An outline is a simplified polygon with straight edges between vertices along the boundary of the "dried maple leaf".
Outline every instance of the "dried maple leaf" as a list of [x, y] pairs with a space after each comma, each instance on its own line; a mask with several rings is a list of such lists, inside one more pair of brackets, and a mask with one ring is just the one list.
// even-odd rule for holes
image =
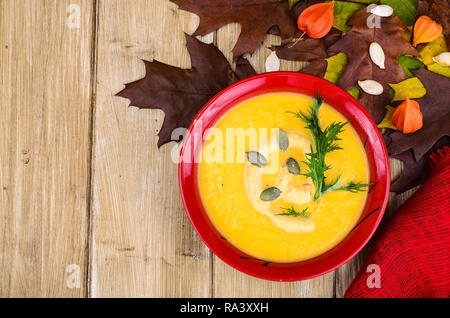
[[420, 161], [416, 162], [413, 154], [411, 151], [407, 151], [392, 157], [402, 161], [405, 165], [403, 171], [397, 179], [392, 182], [390, 191], [397, 193], [402, 193], [415, 187], [416, 186], [423, 184], [427, 177], [429, 172], [429, 167], [426, 158], [422, 158]]
[[274, 46], [270, 48], [277, 52], [277, 56], [282, 59], [294, 61], [310, 61], [311, 63], [300, 70], [301, 72], [321, 77], [324, 77], [328, 64], [326, 60], [325, 60], [328, 56], [327, 50], [329, 46], [336, 42], [342, 36], [342, 32], [333, 28], [328, 35], [321, 39], [317, 39], [307, 38], [298, 42], [295, 46], [291, 47], [289, 43], [281, 46]]
[[280, 46], [274, 46], [270, 49], [276, 51], [278, 57], [282, 59], [294, 61], [312, 61], [318, 59], [324, 59], [328, 57], [327, 51], [330, 46], [336, 42], [341, 38], [342, 32], [338, 30], [333, 28], [326, 36], [320, 39], [306, 38], [300, 41], [291, 47], [290, 43]]
[[438, 120], [425, 124], [423, 128], [414, 133], [408, 134], [404, 134], [400, 132], [395, 132], [390, 135], [392, 142], [389, 148], [389, 153], [394, 155], [409, 149], [412, 149], [416, 160], [420, 160], [425, 154], [434, 144], [439, 139], [444, 136], [450, 136], [450, 112], [440, 118]]
[[427, 90], [427, 94], [422, 98], [418, 99], [423, 117], [424, 127], [417, 132], [410, 134], [403, 134], [400, 132], [392, 132], [389, 136], [392, 140], [388, 148], [390, 154], [395, 155], [406, 151], [412, 149], [416, 161], [419, 161], [433, 146], [441, 137], [450, 135], [450, 109], [448, 99], [448, 93], [450, 85], [450, 79], [446, 77], [439, 75], [425, 69], [420, 69], [412, 71], [419, 79]]
[[[403, 38], [402, 34], [407, 31], [406, 26], [395, 16], [380, 18], [380, 26], [369, 27], [370, 23], [368, 23], [371, 14], [367, 12], [367, 8], [363, 8], [354, 14], [347, 23], [353, 28], [339, 40], [329, 48], [329, 53], [336, 53], [343, 52], [347, 54], [349, 62], [342, 76], [338, 82], [339, 86], [347, 90], [357, 86], [358, 81], [370, 79], [374, 80], [382, 84], [384, 88], [383, 94], [376, 96], [361, 92], [359, 101], [368, 111], [373, 118], [377, 123], [381, 122], [385, 115], [385, 106], [390, 103], [389, 88], [388, 83], [398, 83], [408, 78], [400, 64], [398, 63], [397, 56], [406, 54], [417, 56], [418, 54], [415, 48], [407, 41]], [[372, 42], [377, 42], [383, 48], [386, 58], [385, 65], [385, 69], [381, 69], [373, 63], [369, 55], [369, 47]]]
[[316, 76], [321, 77], [323, 78], [326, 72], [326, 70], [328, 66], [328, 64], [326, 60], [322, 60], [318, 59], [313, 61], [308, 65], [304, 67], [300, 70], [300, 72]]
[[[234, 59], [247, 53], [253, 53], [263, 41], [266, 33], [270, 31], [273, 33], [278, 33], [284, 41], [288, 40], [292, 38], [297, 29], [295, 17], [293, 15], [293, 11], [289, 10], [289, 1], [271, 0], [170, 0], [178, 5], [180, 9], [188, 11], [197, 14], [200, 18], [200, 25], [193, 35], [205, 35], [216, 30], [225, 25], [236, 22], [241, 24], [241, 33], [237, 42], [233, 50]], [[278, 29], [274, 32], [274, 26]]]
[[162, 109], [166, 115], [159, 135], [158, 148], [172, 140], [171, 135], [173, 130], [179, 127], [187, 128], [203, 105], [220, 91], [235, 82], [256, 73], [247, 60], [241, 58], [237, 60], [236, 71], [233, 71], [226, 58], [218, 48], [211, 44], [206, 44], [191, 36], [186, 34], [187, 46], [191, 59], [191, 69], [182, 69], [156, 61], [151, 62], [145, 61], [146, 73], [144, 78], [128, 84], [117, 96], [129, 99], [130, 105], [148, 109]]
[[430, 168], [429, 165], [429, 156], [433, 153], [442, 148], [446, 146], [450, 146], [450, 137], [443, 137], [438, 140], [428, 152], [418, 161], [415, 160], [413, 152], [410, 149], [404, 152], [393, 156], [395, 158], [403, 161], [405, 165], [404, 169], [398, 179], [395, 180], [391, 185], [391, 192], [402, 193], [415, 187], [422, 184], [426, 179], [429, 173]]

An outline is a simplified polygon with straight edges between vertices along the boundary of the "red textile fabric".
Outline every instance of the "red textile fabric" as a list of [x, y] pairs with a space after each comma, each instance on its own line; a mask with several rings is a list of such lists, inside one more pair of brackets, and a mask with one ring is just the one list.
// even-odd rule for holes
[[450, 297], [450, 148], [446, 147], [431, 157], [431, 171], [427, 180], [417, 192], [395, 212], [392, 218], [376, 237], [366, 260], [355, 279], [345, 294], [345, 298], [381, 298]]

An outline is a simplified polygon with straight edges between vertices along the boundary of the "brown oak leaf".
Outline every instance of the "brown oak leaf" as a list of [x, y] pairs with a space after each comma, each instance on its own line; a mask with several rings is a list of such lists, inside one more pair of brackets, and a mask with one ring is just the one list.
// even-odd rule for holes
[[[408, 78], [404, 71], [397, 60], [397, 56], [406, 54], [416, 56], [418, 55], [416, 49], [407, 41], [403, 38], [402, 33], [407, 32], [406, 26], [394, 15], [380, 19], [380, 23], [379, 28], [375, 22], [374, 27], [369, 27], [371, 14], [367, 12], [367, 8], [363, 8], [354, 14], [347, 23], [352, 29], [339, 40], [329, 48], [329, 52], [336, 54], [342, 52], [346, 53], [349, 61], [338, 83], [345, 91], [358, 86], [358, 81], [370, 79], [375, 80], [384, 86], [384, 93], [376, 96], [361, 92], [359, 101], [368, 111], [373, 118], [377, 123], [381, 122], [385, 115], [386, 111], [385, 106], [390, 103], [389, 88], [388, 83], [398, 83]], [[383, 48], [386, 58], [385, 69], [381, 69], [373, 63], [369, 55], [369, 47], [372, 42], [377, 42]]]
[[241, 58], [237, 59], [236, 72], [232, 69], [222, 52], [212, 44], [206, 44], [191, 36], [186, 34], [187, 46], [191, 59], [191, 69], [182, 69], [156, 61], [150, 62], [145, 60], [146, 73], [145, 77], [139, 80], [128, 84], [117, 96], [129, 99], [131, 106], [149, 109], [162, 109], [165, 114], [165, 119], [159, 134], [158, 148], [172, 141], [171, 137], [173, 130], [180, 127], [187, 128], [201, 108], [215, 95], [223, 89], [235, 82], [249, 76], [257, 74], [246, 59]]
[[[200, 18], [200, 25], [193, 35], [205, 35], [214, 31], [225, 25], [235, 22], [240, 23], [241, 27], [241, 33], [237, 42], [233, 50], [234, 59], [247, 53], [253, 53], [262, 43], [267, 32], [278, 33], [284, 41], [290, 40], [294, 35], [297, 29], [296, 22], [293, 11], [289, 10], [289, 6], [288, 1], [272, 0], [170, 0], [178, 5], [180, 9], [188, 11], [197, 14]], [[274, 27], [278, 27], [278, 29], [274, 31]]]
[[420, 104], [421, 111], [423, 115], [423, 128], [412, 134], [404, 134], [398, 131], [392, 132], [389, 136], [392, 140], [388, 147], [389, 153], [393, 155], [401, 153], [407, 150], [412, 149], [416, 161], [419, 161], [433, 146], [441, 137], [450, 135], [450, 105], [448, 92], [450, 87], [450, 79], [422, 68], [417, 70], [412, 71], [419, 79], [427, 90], [426, 96], [416, 101]]

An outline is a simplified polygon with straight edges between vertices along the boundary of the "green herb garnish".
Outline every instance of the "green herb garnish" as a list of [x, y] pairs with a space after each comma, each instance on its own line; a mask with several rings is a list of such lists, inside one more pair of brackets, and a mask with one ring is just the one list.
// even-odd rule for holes
[[349, 183], [343, 186], [338, 187], [333, 190], [338, 191], [348, 191], [353, 193], [357, 193], [363, 191], [367, 191], [367, 188], [371, 186], [371, 184], [365, 184], [360, 182], [356, 183], [352, 181], [352, 182]]
[[370, 184], [357, 183], [353, 182], [340, 186], [338, 185], [340, 178], [330, 183], [326, 182], [325, 172], [332, 168], [325, 163], [325, 158], [327, 154], [342, 149], [336, 142], [342, 139], [338, 137], [348, 123], [334, 122], [323, 130], [320, 128], [318, 114], [323, 102], [319, 91], [317, 99], [314, 99], [313, 105], [307, 114], [300, 111], [296, 112], [290, 112], [303, 121], [307, 129], [311, 131], [315, 147], [311, 146], [311, 152], [306, 154], [306, 161], [304, 162], [309, 169], [301, 175], [311, 178], [316, 188], [314, 199], [316, 201], [324, 194], [331, 191], [348, 191], [355, 193], [362, 191], [366, 191]]
[[327, 185], [326, 186], [322, 194], [327, 193], [333, 191], [348, 191], [354, 193], [355, 193], [368, 190], [364, 188], [366, 188], [370, 186], [370, 184], [366, 184], [359, 182], [357, 183], [353, 181], [345, 185], [339, 185], [339, 183], [341, 179], [341, 176], [334, 181]]
[[277, 215], [284, 216], [290, 216], [297, 217], [308, 218], [311, 216], [308, 212], [308, 208], [306, 208], [303, 210], [299, 212], [292, 206], [290, 207], [292, 208], [283, 208], [281, 209], [283, 213]]

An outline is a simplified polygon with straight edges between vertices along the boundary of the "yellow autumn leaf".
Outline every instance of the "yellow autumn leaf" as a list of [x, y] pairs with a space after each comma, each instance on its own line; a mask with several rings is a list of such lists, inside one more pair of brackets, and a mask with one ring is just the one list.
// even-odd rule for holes
[[394, 94], [393, 101], [402, 101], [407, 97], [411, 99], [416, 99], [421, 98], [426, 95], [426, 89], [417, 77], [413, 77], [399, 83], [393, 84], [389, 83], [389, 86], [394, 90]]
[[427, 65], [428, 70], [432, 71], [433, 72], [447, 77], [450, 78], [450, 66], [444, 66], [438, 64], [438, 63], [435, 63]]
[[385, 118], [378, 124], [378, 128], [388, 128], [392, 129], [397, 130], [396, 126], [392, 123], [392, 117], [395, 110], [395, 108], [391, 106], [386, 106], [387, 113], [386, 114]]
[[347, 92], [353, 97], [357, 100], [358, 100], [360, 96], [360, 92], [358, 88], [356, 87], [354, 87], [347, 91]]
[[347, 54], [343, 53], [339, 53], [339, 54], [332, 56], [331, 57], [326, 59], [327, 63], [327, 69], [323, 79], [325, 79], [333, 83], [337, 83], [337, 82], [342, 75], [346, 66], [348, 62]]
[[424, 64], [429, 65], [434, 63], [435, 62], [431, 59], [434, 57], [440, 54], [440, 53], [447, 52], [447, 46], [445, 38], [443, 34], [441, 34], [438, 38], [432, 41], [424, 47], [420, 53], [420, 58]]

